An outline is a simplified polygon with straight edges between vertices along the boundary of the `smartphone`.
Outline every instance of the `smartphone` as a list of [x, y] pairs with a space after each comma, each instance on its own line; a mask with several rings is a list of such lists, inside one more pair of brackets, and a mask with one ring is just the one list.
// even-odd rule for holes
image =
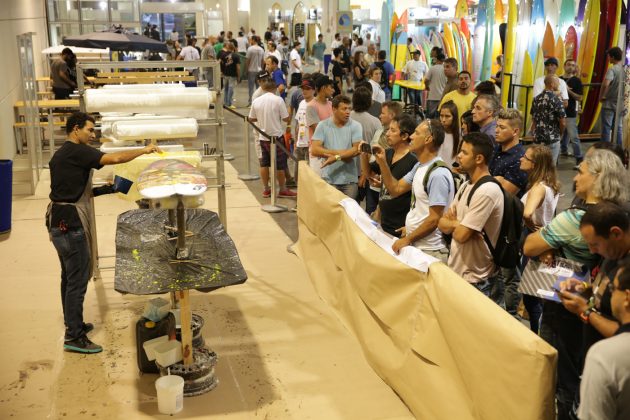
[[370, 144], [366, 143], [362, 143], [360, 147], [360, 151], [366, 153], [372, 154], [372, 150]]

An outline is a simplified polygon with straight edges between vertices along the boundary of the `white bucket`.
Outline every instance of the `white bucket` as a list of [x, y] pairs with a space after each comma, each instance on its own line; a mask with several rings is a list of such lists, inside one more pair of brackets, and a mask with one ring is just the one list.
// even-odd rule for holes
[[183, 409], [183, 400], [184, 380], [182, 377], [175, 375], [169, 375], [158, 378], [155, 383], [158, 400], [158, 409], [161, 414], [175, 414], [179, 412]]

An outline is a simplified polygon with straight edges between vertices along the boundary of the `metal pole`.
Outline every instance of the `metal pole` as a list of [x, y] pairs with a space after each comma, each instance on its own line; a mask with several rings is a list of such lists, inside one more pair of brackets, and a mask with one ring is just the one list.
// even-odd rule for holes
[[276, 204], [276, 169], [276, 161], [277, 157], [276, 150], [276, 142], [278, 138], [277, 136], [271, 137], [270, 150], [270, 171], [271, 193], [271, 203], [268, 205], [263, 205], [262, 210], [269, 213], [277, 213], [286, 211], [289, 209], [285, 206]]
[[217, 133], [217, 154], [219, 155], [216, 162], [216, 171], [218, 190], [218, 209], [219, 217], [226, 232], [227, 230], [226, 189], [225, 182], [225, 170], [224, 163], [225, 157], [224, 153], [225, 141], [225, 132], [224, 128], [225, 122], [223, 111], [223, 102], [220, 85], [217, 81], [220, 80], [220, 75], [219, 66], [215, 65], [213, 68], [213, 72], [214, 88], [217, 94], [217, 99], [215, 103], [215, 116], [219, 124], [216, 131]]
[[249, 129], [247, 120], [244, 116], [243, 133], [245, 156], [247, 167], [247, 174], [239, 174], [238, 177], [241, 180], [247, 181], [256, 180], [260, 179], [260, 176], [252, 173], [250, 152], [249, 135]]

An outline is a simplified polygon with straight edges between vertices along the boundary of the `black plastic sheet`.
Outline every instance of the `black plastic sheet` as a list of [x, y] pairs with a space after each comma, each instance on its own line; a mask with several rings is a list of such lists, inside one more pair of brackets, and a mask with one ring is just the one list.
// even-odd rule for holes
[[125, 212], [118, 216], [116, 239], [115, 290], [121, 293], [130, 293], [139, 295], [160, 294], [174, 291], [194, 289], [204, 292], [208, 292], [223, 287], [243, 283], [247, 278], [234, 243], [225, 231], [217, 214], [207, 209], [189, 209], [185, 210], [186, 231], [193, 234], [186, 237], [186, 247], [189, 252], [185, 260], [176, 260], [176, 230], [169, 229], [168, 210], [139, 209]]

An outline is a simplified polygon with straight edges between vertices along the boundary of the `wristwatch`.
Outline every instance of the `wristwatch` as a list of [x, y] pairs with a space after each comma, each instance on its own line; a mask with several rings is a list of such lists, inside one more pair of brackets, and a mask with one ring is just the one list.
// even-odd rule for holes
[[338, 161], [342, 160], [341, 159], [341, 156], [338, 154], [335, 155], [335, 160]]
[[590, 322], [589, 318], [591, 313], [600, 313], [593, 307], [591, 307], [579, 314], [579, 316], [581, 320], [584, 324], [589, 324]]

